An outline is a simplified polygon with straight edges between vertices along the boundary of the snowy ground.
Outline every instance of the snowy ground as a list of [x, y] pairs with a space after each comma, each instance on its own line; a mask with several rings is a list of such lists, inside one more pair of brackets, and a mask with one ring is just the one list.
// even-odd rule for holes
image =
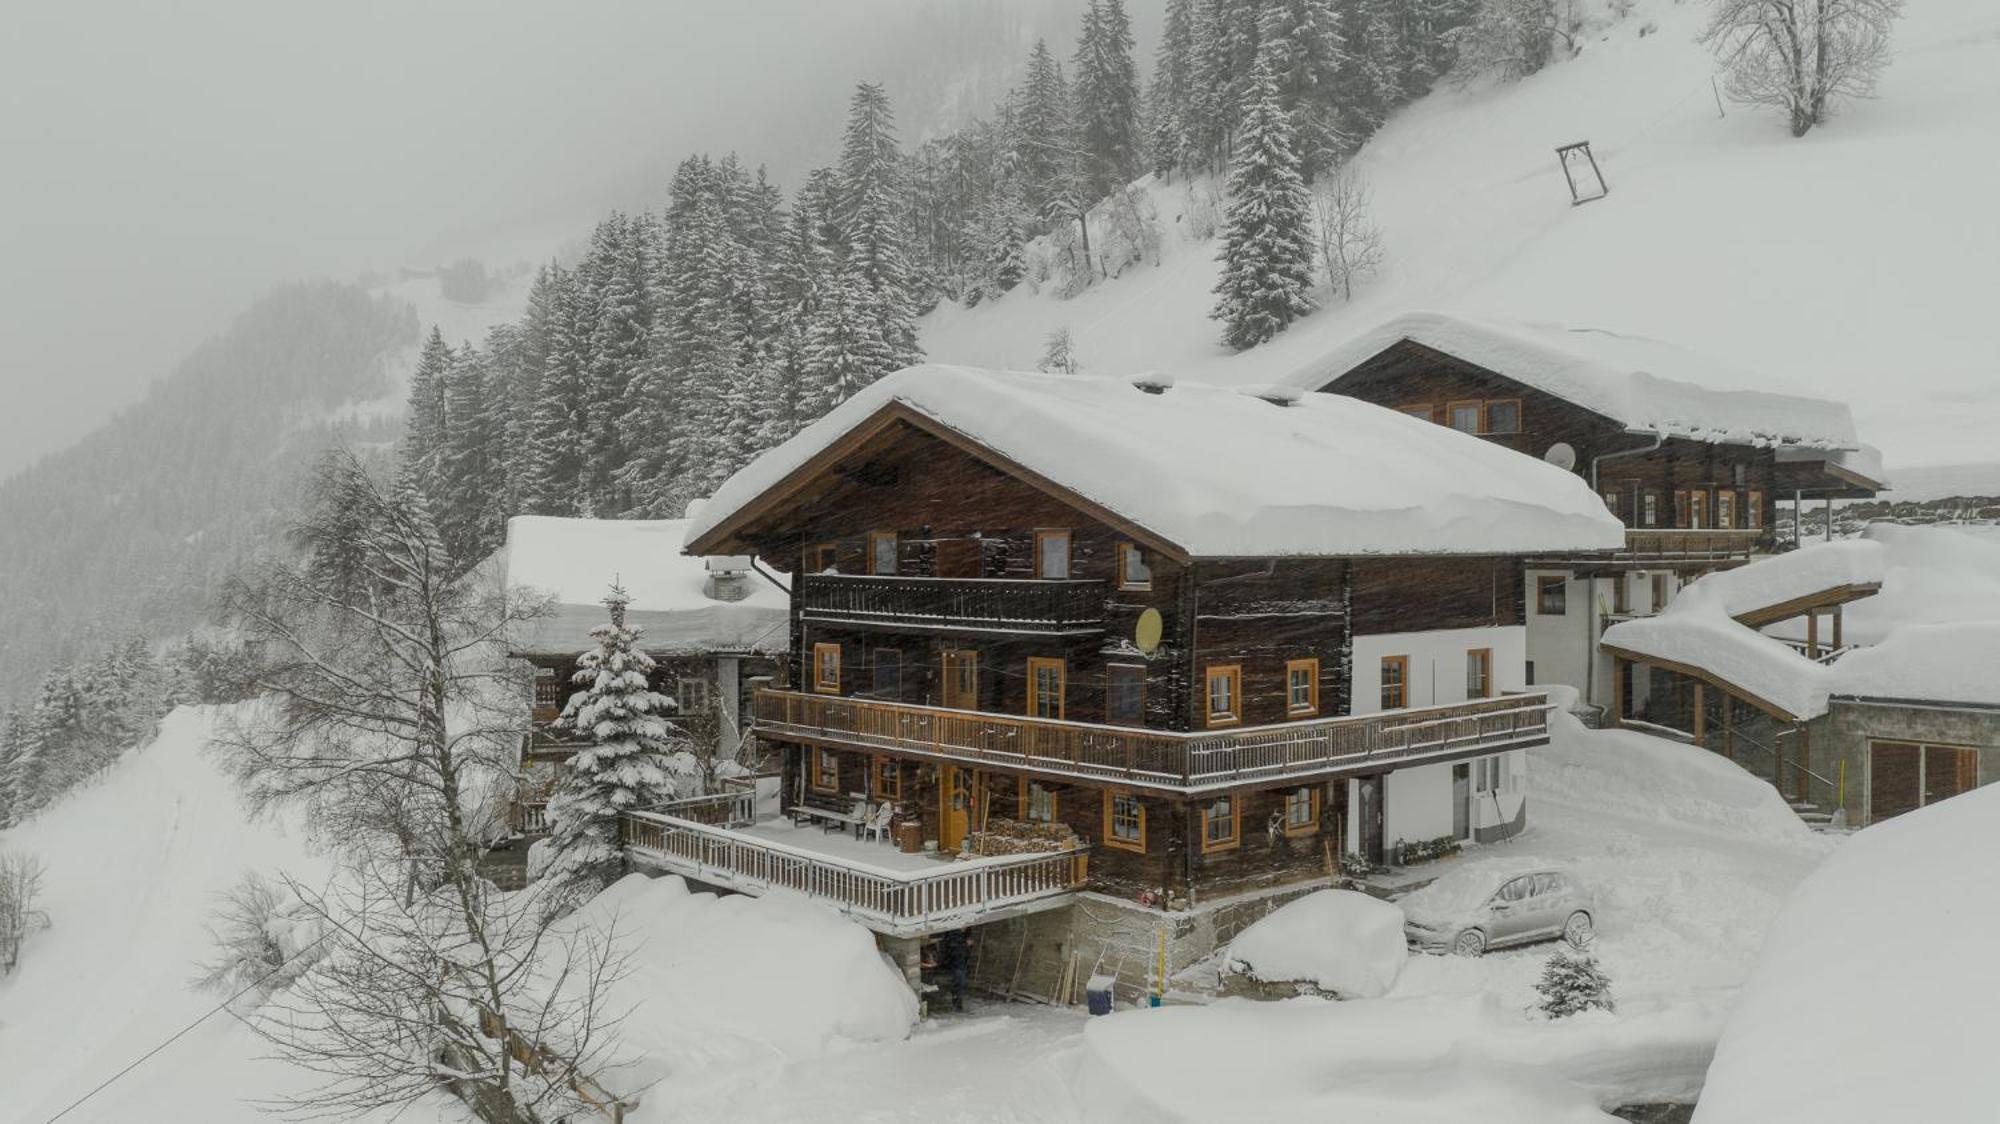
[[[1233, 357], [1219, 345], [1212, 307], [1215, 243], [1188, 241], [1186, 184], [1155, 189], [1164, 244], [1159, 266], [1139, 266], [1070, 300], [1019, 290], [969, 310], [947, 305], [923, 321], [923, 343], [934, 362], [1031, 367], [1051, 330], [1067, 324], [1086, 370], [1110, 375], [1155, 368], [1210, 382], [1270, 382], [1396, 314], [1423, 308], [1599, 327], [1659, 338], [1852, 403], [1861, 434], [1897, 465], [1991, 461], [1991, 427], [2000, 399], [1992, 374], [1986, 265], [2000, 258], [2000, 223], [1979, 221], [2000, 168], [2000, 8], [1986, 0], [1929, 0], [1908, 5], [1877, 99], [1848, 106], [1828, 125], [1795, 142], [1771, 112], [1733, 105], [1720, 117], [1710, 82], [1715, 60], [1696, 40], [1707, 4], [1637, 0], [1630, 16], [1584, 38], [1582, 53], [1510, 87], [1441, 90], [1398, 114], [1362, 151], [1388, 264], [1348, 305], [1332, 304], [1269, 344]], [[1604, 200], [1573, 208], [1553, 148], [1588, 139], [1612, 189]], [[1837, 233], [1865, 218], [1865, 239]]]

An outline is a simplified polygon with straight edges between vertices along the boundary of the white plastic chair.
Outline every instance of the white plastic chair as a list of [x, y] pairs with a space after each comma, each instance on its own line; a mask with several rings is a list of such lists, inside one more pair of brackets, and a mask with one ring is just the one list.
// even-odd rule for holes
[[864, 826], [864, 838], [871, 834], [879, 841], [887, 842], [887, 837], [894, 811], [894, 803], [885, 800], [879, 806], [874, 816], [868, 820]]

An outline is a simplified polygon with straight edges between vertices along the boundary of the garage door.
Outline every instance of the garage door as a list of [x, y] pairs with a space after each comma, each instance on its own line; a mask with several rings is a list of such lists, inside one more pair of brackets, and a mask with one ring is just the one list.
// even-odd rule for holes
[[1879, 741], [1870, 741], [1870, 820], [1878, 822], [1968, 791], [1978, 785], [1978, 752], [1968, 748]]

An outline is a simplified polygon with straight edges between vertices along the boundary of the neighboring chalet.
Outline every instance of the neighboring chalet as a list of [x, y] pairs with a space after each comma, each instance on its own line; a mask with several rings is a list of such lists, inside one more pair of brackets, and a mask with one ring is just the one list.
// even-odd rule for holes
[[[532, 767], [566, 760], [573, 747], [550, 726], [577, 687], [572, 681], [578, 655], [594, 646], [591, 630], [609, 622], [605, 597], [615, 581], [631, 597], [626, 620], [642, 630], [639, 646], [657, 662], [652, 687], [675, 700], [674, 718], [697, 736], [713, 737], [727, 751], [742, 745], [748, 726], [751, 684], [774, 676], [787, 649], [789, 595], [772, 576], [754, 572], [751, 558], [691, 557], [681, 552], [688, 520], [619, 520], [518, 516], [509, 520], [505, 545], [494, 555], [501, 581], [551, 598], [548, 611], [510, 639], [510, 654], [534, 667], [532, 727], [523, 755]], [[538, 829], [540, 803], [532, 792], [523, 809], [524, 829]], [[545, 787], [554, 774], [546, 767], [537, 770]]]
[[[1176, 967], [1228, 934], [1218, 908], [1326, 883], [1347, 855], [1386, 865], [1444, 842], [1503, 839], [1525, 823], [1524, 749], [1547, 740], [1546, 698], [1526, 689], [1523, 559], [1616, 548], [1623, 530], [1578, 478], [1560, 470], [1358, 401], [1276, 387], [1242, 389], [922, 366], [884, 378], [732, 478], [692, 520], [686, 547], [693, 554], [749, 555], [790, 577], [790, 684], [756, 692], [755, 733], [783, 753], [782, 810], [797, 821], [874, 829], [900, 846], [774, 824], [740, 800], [726, 809], [628, 817], [634, 860], [749, 892], [781, 884], [827, 899], [883, 935], [909, 965], [912, 937], [1006, 918], [1033, 928], [998, 940], [1013, 971], [1052, 980], [1057, 946], [1079, 950], [1083, 969], [1142, 979], [1157, 927]], [[1064, 909], [1079, 890], [1093, 899], [1090, 909]]]
[[[1736, 566], [1774, 549], [1780, 501], [1789, 500], [1794, 519], [1807, 501], [1871, 497], [1885, 483], [1877, 454], [1858, 440], [1847, 405], [1796, 393], [1772, 393], [1767, 382], [1659, 341], [1601, 331], [1417, 313], [1388, 322], [1286, 380], [1297, 387], [1359, 398], [1458, 430], [1577, 473], [1627, 529], [1614, 552], [1544, 551], [1531, 556], [1525, 569], [1530, 683], [1571, 685], [1596, 710], [1647, 693], [1643, 666], [1622, 663], [1627, 680], [1613, 684], [1611, 662], [1598, 657], [1599, 638], [1608, 624], [1660, 612], [1682, 585], [1704, 572]], [[1801, 613], [1831, 608], [1835, 601], [1794, 607]]]

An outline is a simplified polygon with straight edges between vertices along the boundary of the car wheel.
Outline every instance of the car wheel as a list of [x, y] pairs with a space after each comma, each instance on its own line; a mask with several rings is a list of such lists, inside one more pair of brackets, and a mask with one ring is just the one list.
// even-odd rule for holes
[[1477, 929], [1468, 929], [1457, 936], [1452, 945], [1452, 950], [1455, 955], [1470, 957], [1481, 957], [1486, 950], [1486, 937]]
[[1590, 915], [1586, 912], [1579, 910], [1572, 913], [1567, 920], [1562, 931], [1562, 938], [1572, 947], [1580, 950], [1586, 947], [1594, 936], [1594, 924]]

